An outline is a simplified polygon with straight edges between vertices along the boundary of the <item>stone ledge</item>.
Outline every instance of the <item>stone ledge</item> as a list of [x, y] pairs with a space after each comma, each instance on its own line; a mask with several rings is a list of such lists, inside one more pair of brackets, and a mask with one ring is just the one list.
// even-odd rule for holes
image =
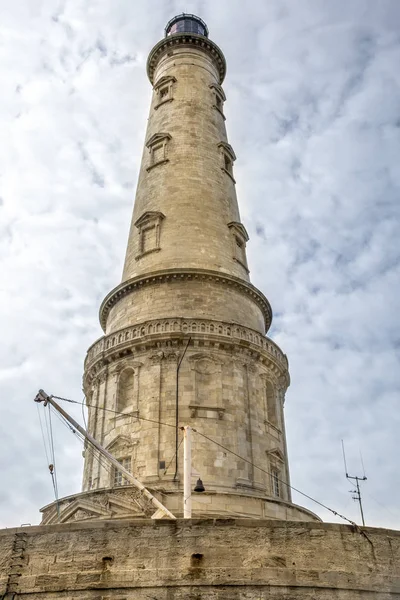
[[[197, 518], [187, 519], [179, 518], [174, 521], [165, 519], [137, 518], [128, 520], [122, 519], [116, 519], [80, 522], [71, 522], [62, 524], [38, 525], [0, 529], [0, 536], [5, 537], [20, 534], [27, 536], [53, 532], [78, 531], [84, 529], [109, 529], [113, 530], [131, 528], [139, 528], [150, 527], [154, 529], [169, 527], [175, 531], [177, 527], [190, 529], [197, 527], [203, 527], [212, 528], [219, 527], [223, 528], [228, 527], [243, 528], [300, 530], [309, 531], [314, 530], [318, 531], [351, 533], [355, 531], [352, 525], [333, 523], [326, 523], [319, 521], [306, 521], [302, 522], [270, 519], [232, 518], [222, 517], [220, 518]], [[394, 530], [380, 527], [360, 526], [360, 530], [368, 534], [385, 535], [396, 538], [400, 538], [400, 530]]]
[[[320, 521], [319, 517], [311, 511], [284, 499], [270, 496], [258, 486], [238, 489], [227, 488], [223, 490], [209, 488], [202, 495], [193, 495], [193, 510], [197, 519], [211, 521], [215, 519], [243, 519], [258, 522], [268, 518], [284, 522], [292, 519], [299, 523], [311, 521]], [[90, 490], [60, 499], [58, 505], [54, 502], [42, 508], [42, 526], [77, 522], [118, 521], [123, 520], [128, 522], [149, 518], [154, 512], [154, 506], [139, 507], [136, 500], [140, 495], [135, 487], [130, 485]], [[179, 519], [183, 514], [182, 495], [182, 487], [175, 482], [155, 481], [151, 484], [146, 479], [142, 481], [155, 496]]]
[[250, 283], [244, 280], [227, 273], [214, 271], [203, 269], [194, 268], [192, 269], [167, 269], [153, 272], [133, 278], [123, 282], [109, 293], [102, 302], [99, 313], [100, 324], [105, 332], [109, 310], [123, 297], [134, 292], [136, 288], [161, 283], [172, 283], [176, 281], [205, 280], [236, 288], [241, 293], [252, 298], [259, 307], [263, 313], [265, 321], [265, 327], [267, 333], [272, 321], [272, 309], [266, 297], [254, 286]]

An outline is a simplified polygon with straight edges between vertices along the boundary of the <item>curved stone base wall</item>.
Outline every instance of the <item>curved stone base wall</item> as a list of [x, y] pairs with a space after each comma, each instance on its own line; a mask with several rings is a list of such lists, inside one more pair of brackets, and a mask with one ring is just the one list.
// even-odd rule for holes
[[[133, 486], [123, 486], [115, 488], [85, 492], [61, 499], [57, 505], [53, 503], [41, 509], [43, 516], [42, 521], [43, 525], [81, 521], [105, 520], [114, 519], [150, 518], [156, 510], [152, 504], [142, 500], [140, 492]], [[192, 495], [192, 505], [193, 517], [202, 518], [240, 517], [262, 519], [272, 519], [304, 522], [309, 521], [318, 521], [319, 517], [307, 509], [288, 502], [282, 501], [259, 494], [250, 495], [231, 491], [224, 493], [208, 491]], [[149, 486], [150, 491], [178, 518], [183, 517], [183, 498], [182, 491], [176, 490], [161, 490], [155, 486]], [[171, 481], [171, 486], [179, 486]]]
[[9, 599], [22, 597], [28, 600], [366, 600], [392, 600], [400, 598], [400, 532], [373, 528], [356, 529], [345, 525], [275, 521], [230, 520], [126, 521], [104, 521], [0, 530], [0, 596]]

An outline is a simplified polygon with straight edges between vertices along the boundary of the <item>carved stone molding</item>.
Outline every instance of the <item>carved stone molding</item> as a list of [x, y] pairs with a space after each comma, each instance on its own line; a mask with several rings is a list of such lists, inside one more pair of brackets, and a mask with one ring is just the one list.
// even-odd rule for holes
[[272, 319], [272, 309], [266, 297], [254, 286], [246, 281], [234, 276], [222, 273], [200, 269], [183, 270], [179, 269], [168, 269], [141, 276], [136, 277], [122, 283], [109, 293], [104, 300], [100, 308], [99, 316], [101, 325], [104, 331], [106, 328], [107, 318], [110, 310], [120, 299], [132, 293], [138, 288], [142, 288], [146, 285], [152, 285], [162, 283], [170, 283], [193, 280], [204, 281], [211, 281], [218, 284], [228, 286], [251, 298], [259, 307], [264, 315], [266, 331], [269, 329]]
[[147, 339], [152, 336], [156, 338], [165, 337], [166, 333], [172, 340], [174, 335], [185, 334], [199, 334], [194, 339], [209, 336], [216, 338], [223, 337], [243, 341], [244, 343], [251, 342], [246, 347], [251, 348], [250, 344], [266, 349], [282, 365], [287, 366], [287, 358], [280, 349], [273, 341], [254, 330], [232, 323], [203, 319], [167, 318], [148, 321], [128, 327], [98, 339], [89, 349], [86, 359], [86, 366], [100, 354], [112, 348], [123, 347], [132, 340]]
[[[104, 367], [118, 360], [115, 368], [119, 371], [131, 364], [140, 365], [134, 355], [144, 350], [154, 350], [149, 359], [154, 363], [163, 360], [167, 362], [176, 362], [181, 354], [181, 345], [185, 343], [187, 336], [191, 336], [191, 345], [198, 349], [198, 357], [204, 355], [208, 360], [213, 359], [213, 351], [234, 349], [234, 355], [230, 360], [239, 364], [252, 366], [256, 360], [261, 371], [267, 367], [269, 377], [279, 381], [282, 390], [286, 390], [290, 382], [287, 366], [287, 358], [273, 341], [254, 330], [231, 323], [201, 319], [191, 319], [177, 318], [153, 320], [121, 330], [100, 339], [89, 348], [85, 363], [85, 371], [84, 386], [86, 390], [100, 374], [105, 373]], [[189, 358], [192, 362], [196, 359], [192, 354]], [[219, 357], [214, 356], [214, 360], [221, 361]]]
[[224, 416], [225, 412], [225, 408], [221, 407], [210, 406], [196, 405], [189, 405], [190, 413], [191, 418], [203, 417], [204, 418], [210, 418], [210, 413], [216, 415], [213, 417], [219, 419], [217, 420], [222, 420]]
[[96, 491], [85, 492], [72, 497], [68, 497], [59, 501], [59, 516], [55, 503], [45, 507], [42, 510], [43, 514], [42, 525], [46, 525], [56, 523], [64, 523], [87, 520], [101, 520], [113, 518], [140, 517], [149, 517], [153, 514], [155, 509], [152, 503], [143, 498], [141, 492], [132, 486], [124, 486], [122, 487]]
[[201, 35], [185, 33], [178, 33], [180, 34], [171, 35], [161, 40], [150, 52], [147, 63], [147, 74], [151, 83], [153, 84], [154, 75], [156, 67], [161, 57], [174, 48], [185, 47], [195, 47], [211, 56], [219, 71], [219, 83], [222, 84], [226, 73], [226, 63], [225, 58], [221, 50], [215, 43]]

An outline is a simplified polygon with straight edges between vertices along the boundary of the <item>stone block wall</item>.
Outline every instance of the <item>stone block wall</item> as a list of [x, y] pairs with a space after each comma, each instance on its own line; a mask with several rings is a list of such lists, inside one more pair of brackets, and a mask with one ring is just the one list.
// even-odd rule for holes
[[[192, 333], [191, 341], [179, 371], [178, 403], [179, 407], [178, 425], [189, 425], [237, 454], [240, 458], [207, 440], [199, 434], [193, 436], [193, 465], [200, 473], [209, 490], [230, 491], [234, 489], [248, 490], [251, 495], [256, 490], [268, 496], [274, 496], [269, 473], [275, 465], [282, 481], [288, 482], [288, 469], [283, 411], [284, 395], [288, 381], [286, 363], [266, 353], [264, 365], [260, 357], [262, 350], [252, 353], [247, 342], [243, 347], [235, 339], [226, 344], [215, 342], [201, 332]], [[177, 364], [188, 339], [159, 333], [155, 347], [140, 340], [130, 342], [130, 354], [108, 361], [107, 367], [94, 378], [86, 391], [89, 407], [89, 429], [97, 440], [119, 459], [130, 458], [132, 473], [147, 485], [159, 484], [167, 490], [174, 472], [174, 463], [165, 478], [164, 468], [174, 462], [176, 427], [176, 380]], [[113, 487], [112, 475], [88, 454], [85, 458], [84, 490]], [[290, 489], [283, 484], [277, 496], [284, 501], [290, 501]], [[178, 481], [182, 478], [182, 447], [180, 447]]]
[[381, 529], [367, 528], [356, 530], [351, 526], [319, 523], [296, 523], [284, 521], [197, 520], [179, 521], [114, 521], [12, 529], [0, 531], [0, 597], [9, 600], [22, 597], [31, 600], [278, 600], [394, 600], [400, 598], [400, 532]]

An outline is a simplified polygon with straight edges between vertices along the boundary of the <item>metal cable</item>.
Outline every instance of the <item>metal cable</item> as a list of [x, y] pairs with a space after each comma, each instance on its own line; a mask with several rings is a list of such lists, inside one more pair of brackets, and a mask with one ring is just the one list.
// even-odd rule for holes
[[38, 415], [39, 419], [42, 436], [42, 437], [44, 448], [47, 463], [47, 467], [50, 463], [49, 456], [48, 454], [46, 442], [44, 432], [42, 421], [40, 413], [39, 404], [37, 404]]
[[168, 470], [172, 463], [175, 458], [176, 452], [180, 451], [179, 450], [179, 449], [183, 442], [183, 438], [182, 438], [178, 446], [177, 450], [174, 454], [165, 470], [164, 471], [163, 475], [165, 476], [166, 475]]
[[51, 406], [49, 403], [49, 419], [50, 439], [51, 445], [52, 461], [52, 469], [50, 464], [49, 467], [53, 483], [53, 486], [55, 494], [57, 511], [58, 517], [60, 514], [59, 504], [58, 491], [58, 486], [57, 477], [56, 464], [54, 446], [53, 434], [51, 416]]
[[[338, 517], [348, 522], [370, 541], [368, 537], [355, 522], [307, 494], [303, 492], [286, 482], [278, 478], [278, 481], [287, 487], [313, 502]], [[257, 465], [251, 461], [241, 456], [235, 452], [197, 430], [192, 428], [192, 431], [198, 434], [210, 442], [218, 446], [233, 455], [268, 475], [271, 476], [270, 472]], [[175, 425], [165, 423], [155, 420], [137, 417], [140, 420], [152, 422], [158, 424], [176, 428]], [[82, 404], [81, 402], [52, 395], [51, 397], [57, 399], [75, 404]], [[87, 406], [110, 412], [117, 414], [126, 414], [124, 413], [101, 407], [97, 407], [93, 405], [87, 405]]]
[[[277, 478], [278, 481], [292, 490], [312, 501], [333, 514], [345, 520], [351, 524], [359, 530], [359, 526], [353, 521], [341, 514], [327, 506], [291, 485], [281, 479]], [[270, 472], [257, 465], [251, 461], [239, 455], [233, 451], [216, 441], [195, 429], [192, 427], [192, 431], [199, 434], [199, 435], [240, 459], [268, 475], [271, 476]]]

